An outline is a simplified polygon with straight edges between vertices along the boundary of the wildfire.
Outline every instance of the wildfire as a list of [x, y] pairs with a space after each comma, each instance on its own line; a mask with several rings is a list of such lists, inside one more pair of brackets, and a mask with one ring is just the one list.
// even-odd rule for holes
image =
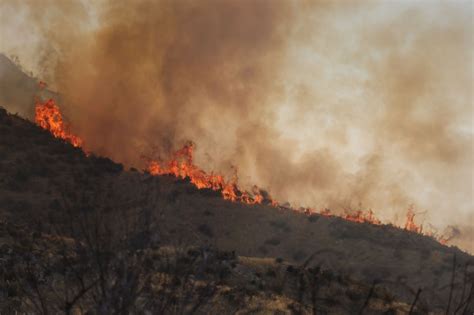
[[69, 127], [64, 121], [61, 113], [58, 107], [53, 99], [50, 99], [43, 103], [37, 100], [35, 106], [35, 120], [36, 124], [45, 129], [49, 131], [54, 137], [62, 139], [70, 143], [75, 147], [82, 147], [83, 143], [82, 139], [74, 135], [69, 132]]
[[[156, 160], [145, 158], [147, 161], [147, 171], [152, 175], [169, 175], [183, 179], [187, 178], [199, 189], [209, 189], [220, 192], [223, 198], [235, 202], [240, 202], [248, 204], [265, 204], [284, 209], [292, 210], [308, 214], [318, 213], [323, 216], [340, 216], [349, 221], [360, 223], [369, 223], [380, 226], [382, 222], [376, 218], [372, 210], [365, 211], [361, 210], [354, 211], [347, 211], [342, 215], [333, 214], [330, 209], [324, 209], [319, 212], [312, 208], [303, 208], [297, 209], [287, 206], [281, 206], [267, 194], [268, 193], [256, 186], [253, 186], [251, 193], [238, 187], [238, 178], [236, 174], [228, 181], [223, 175], [212, 173], [208, 174], [193, 163], [195, 146], [193, 142], [189, 142], [173, 154], [171, 159], [167, 162], [161, 163]], [[35, 106], [35, 122], [41, 127], [49, 131], [54, 137], [62, 139], [70, 143], [75, 147], [83, 147], [83, 140], [79, 137], [70, 133], [69, 129], [69, 125], [65, 122], [58, 106], [52, 98], [44, 102], [37, 100]], [[445, 244], [449, 241], [449, 238], [444, 236], [437, 236], [436, 233], [428, 232], [423, 232], [423, 225], [419, 225], [415, 223], [415, 212], [412, 206], [407, 210], [406, 221], [404, 227], [405, 230], [427, 235], [437, 239], [440, 243]]]
[[412, 206], [410, 206], [407, 212], [406, 216], [406, 220], [404, 228], [406, 230], [422, 234], [423, 230], [423, 225], [417, 225], [414, 220], [416, 214], [414, 211]]
[[375, 216], [372, 210], [370, 209], [366, 212], [359, 210], [354, 213], [346, 213], [344, 216], [345, 219], [351, 221], [359, 223], [369, 223], [377, 225], [380, 225], [382, 222], [378, 219]]
[[[376, 225], [382, 225], [382, 221], [377, 218], [371, 209], [366, 211], [362, 210], [353, 211], [347, 208], [344, 214], [339, 215], [326, 208], [320, 211], [313, 208], [303, 207], [296, 209], [289, 206], [280, 206], [276, 201], [272, 200], [268, 194], [256, 186], [253, 187], [251, 192], [243, 191], [238, 185], [238, 178], [235, 173], [231, 180], [226, 180], [223, 175], [217, 175], [213, 173], [208, 174], [193, 163], [195, 145], [191, 141], [173, 154], [170, 160], [161, 163], [156, 160], [145, 158], [148, 163], [146, 170], [152, 175], [169, 175], [182, 179], [186, 178], [199, 189], [210, 189], [221, 192], [223, 198], [235, 202], [240, 202], [248, 204], [266, 204], [283, 209], [295, 211], [309, 215], [317, 213], [323, 216], [332, 217], [337, 216], [356, 223], [368, 223]], [[443, 244], [446, 244], [447, 240], [431, 232], [423, 232], [423, 226], [415, 223], [415, 212], [412, 205], [407, 211], [404, 229], [406, 230], [433, 237]]]
[[230, 180], [226, 180], [223, 175], [211, 173], [207, 173], [195, 165], [193, 161], [195, 145], [190, 141], [179, 150], [175, 152], [170, 160], [164, 163], [160, 163], [155, 160], [148, 160], [147, 171], [153, 175], [171, 175], [181, 179], [189, 178], [190, 182], [195, 185], [199, 190], [205, 188], [220, 191], [224, 199], [232, 201], [237, 201], [249, 204], [261, 204], [265, 201], [275, 206], [277, 203], [267, 196], [264, 197], [263, 191], [256, 186], [254, 186], [251, 193], [242, 190], [237, 186], [238, 179], [236, 175]]

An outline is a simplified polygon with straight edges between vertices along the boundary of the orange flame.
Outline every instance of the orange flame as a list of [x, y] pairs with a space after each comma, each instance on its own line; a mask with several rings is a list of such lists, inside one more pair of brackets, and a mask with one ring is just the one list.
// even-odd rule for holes
[[195, 185], [199, 190], [205, 188], [220, 191], [224, 199], [232, 201], [237, 201], [249, 204], [262, 204], [265, 200], [274, 206], [278, 204], [269, 197], [265, 198], [261, 190], [256, 186], [254, 186], [251, 193], [241, 190], [238, 186], [237, 181], [237, 176], [230, 180], [226, 180], [223, 175], [208, 174], [193, 163], [194, 151], [195, 147], [194, 143], [190, 142], [174, 153], [172, 159], [162, 164], [155, 160], [148, 160], [147, 171], [152, 175], [171, 175], [180, 178], [189, 178], [190, 182]]
[[[317, 212], [314, 208], [304, 208], [296, 209], [285, 206], [281, 206], [265, 192], [255, 185], [250, 193], [240, 189], [238, 185], [238, 179], [236, 175], [230, 180], [226, 180], [223, 175], [217, 175], [213, 173], [207, 173], [194, 164], [193, 160], [195, 147], [194, 143], [190, 142], [174, 153], [172, 159], [164, 163], [159, 163], [158, 161], [145, 158], [148, 161], [147, 170], [151, 175], [171, 175], [178, 178], [189, 178], [190, 182], [195, 185], [198, 189], [210, 189], [220, 192], [224, 199], [236, 202], [240, 202], [248, 204], [267, 204], [272, 206], [304, 213], [309, 215]], [[64, 122], [63, 117], [58, 106], [52, 98], [43, 103], [37, 100], [35, 104], [35, 122], [41, 127], [49, 131], [54, 137], [62, 139], [70, 143], [75, 147], [83, 147], [83, 140], [79, 137], [70, 133], [68, 124]], [[330, 209], [325, 208], [319, 212], [320, 215], [330, 217], [335, 216], [339, 216], [347, 220], [359, 223], [369, 223], [380, 226], [382, 222], [376, 218], [372, 210], [365, 211], [359, 210], [354, 213], [347, 212], [343, 215], [339, 215], [332, 213]], [[404, 229], [410, 231], [429, 236], [437, 240], [442, 244], [447, 244], [449, 238], [443, 236], [439, 236], [434, 233], [423, 231], [423, 225], [417, 225], [414, 220], [416, 215], [412, 206], [408, 209]], [[40, 81], [40, 87], [44, 88], [45, 84]]]
[[376, 225], [380, 225], [382, 222], [376, 218], [372, 210], [370, 209], [366, 212], [359, 210], [354, 213], [346, 213], [344, 216], [345, 219], [351, 221], [359, 223], [370, 223]]
[[[264, 203], [272, 206], [299, 212], [309, 215], [317, 213], [316, 209], [305, 207], [297, 209], [291, 207], [279, 206], [279, 204], [268, 196], [264, 196], [261, 189], [254, 185], [251, 193], [242, 190], [238, 187], [236, 174], [233, 179], [228, 181], [222, 175], [208, 174], [193, 163], [194, 151], [195, 147], [194, 143], [190, 142], [175, 152], [170, 160], [164, 163], [148, 159], [147, 171], [152, 175], [171, 175], [180, 178], [189, 178], [190, 182], [200, 189], [206, 188], [221, 192], [224, 199], [232, 201], [236, 201], [249, 204], [260, 204]], [[381, 225], [382, 221], [377, 218], [371, 208], [367, 211], [360, 210], [354, 211], [346, 210], [346, 214], [340, 215], [332, 213], [330, 209], [326, 208], [318, 212], [320, 215], [329, 217], [334, 216], [338, 216], [350, 221], [358, 223], [368, 223], [376, 225]], [[423, 232], [423, 226], [416, 224], [414, 219], [416, 214], [411, 206], [407, 212], [406, 222], [404, 228], [406, 230], [433, 237], [443, 244], [446, 244], [446, 240], [442, 237], [437, 237], [435, 234]]]
[[64, 121], [61, 113], [58, 107], [53, 99], [50, 99], [43, 103], [37, 100], [35, 106], [35, 120], [36, 124], [45, 129], [49, 131], [54, 137], [62, 139], [70, 143], [75, 147], [82, 147], [83, 143], [82, 139], [74, 135], [69, 132], [69, 127]]
[[423, 234], [423, 225], [417, 225], [414, 220], [416, 214], [413, 209], [413, 206], [410, 206], [407, 212], [406, 216], [406, 220], [404, 229], [410, 231], [415, 232], [421, 234]]

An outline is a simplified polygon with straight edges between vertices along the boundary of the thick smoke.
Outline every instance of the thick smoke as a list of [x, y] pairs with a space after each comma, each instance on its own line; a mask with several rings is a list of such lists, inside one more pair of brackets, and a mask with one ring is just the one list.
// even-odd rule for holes
[[182, 145], [187, 140], [194, 140], [200, 149], [204, 149], [212, 142], [215, 147], [227, 153], [235, 147], [235, 131], [241, 124], [260, 123], [264, 117], [269, 119], [267, 106], [275, 97], [274, 90], [278, 89], [277, 69], [281, 61], [288, 24], [285, 20], [290, 11], [284, 3], [259, 1], [215, 1], [133, 1], [124, 6], [113, 3], [102, 8], [101, 19], [104, 24], [92, 38], [88, 37], [65, 51], [57, 72], [58, 89], [63, 93], [68, 104], [77, 104], [70, 111], [78, 130], [93, 149], [128, 163], [137, 164], [140, 151], [147, 151], [152, 144], [162, 155]]
[[[269, 190], [277, 200], [322, 208], [343, 209], [372, 208], [379, 217], [400, 223], [409, 204], [428, 214], [419, 217], [441, 228], [449, 224], [472, 223], [473, 136], [472, 87], [472, 2], [410, 4], [405, 2], [340, 4], [280, 1], [122, 1], [82, 2], [52, 1], [37, 7], [34, 2], [20, 7], [28, 22], [16, 22], [17, 28], [39, 27], [38, 37], [46, 41], [34, 46], [34, 58], [26, 58], [41, 76], [49, 59], [47, 73], [52, 85], [61, 95], [75, 132], [85, 139], [89, 150], [110, 156], [129, 165], [141, 166], [140, 154], [165, 156], [189, 139], [197, 144], [197, 164], [205, 169], [229, 173], [232, 165], [237, 168], [241, 182], [247, 185], [256, 184]], [[11, 49], [6, 40], [0, 49]]]

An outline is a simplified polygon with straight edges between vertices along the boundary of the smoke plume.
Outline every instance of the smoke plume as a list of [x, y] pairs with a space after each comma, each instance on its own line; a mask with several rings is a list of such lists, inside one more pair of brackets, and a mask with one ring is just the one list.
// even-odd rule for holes
[[441, 228], [449, 224], [473, 223], [473, 197], [472, 26], [472, 2], [410, 4], [406, 2], [337, 4], [309, 1], [214, 1], [163, 1], [50, 1], [2, 4], [2, 12], [13, 8], [22, 14], [23, 20], [6, 19], [12, 33], [35, 31], [32, 45], [20, 45], [10, 38], [1, 42], [0, 49], [20, 56], [39, 77], [45, 77], [61, 95], [63, 105], [75, 131], [84, 139], [88, 150], [109, 156], [128, 165], [143, 166], [140, 154], [165, 156], [190, 139], [197, 144], [197, 164], [205, 169], [229, 173], [234, 165], [244, 185], [256, 184], [269, 190], [276, 200], [321, 208], [343, 209], [370, 208], [382, 219], [400, 222], [410, 204], [427, 213], [422, 218]]

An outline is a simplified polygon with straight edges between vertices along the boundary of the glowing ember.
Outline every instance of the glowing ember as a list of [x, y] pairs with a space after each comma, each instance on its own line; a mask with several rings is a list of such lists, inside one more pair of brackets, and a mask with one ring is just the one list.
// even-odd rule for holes
[[44, 129], [48, 130], [54, 137], [62, 139], [70, 143], [75, 147], [82, 147], [83, 143], [82, 139], [70, 133], [68, 126], [64, 121], [61, 113], [58, 107], [53, 99], [50, 99], [45, 102], [36, 101], [35, 108], [35, 121], [38, 125]]
[[[256, 186], [254, 186], [251, 193], [241, 190], [237, 184], [237, 176], [230, 180], [226, 180], [223, 175], [208, 174], [193, 163], [194, 149], [194, 143], [190, 142], [174, 153], [172, 159], [167, 162], [163, 163], [153, 160], [148, 161], [147, 171], [153, 175], [171, 175], [180, 178], [189, 178], [190, 182], [200, 189], [206, 188], [221, 192], [224, 199], [233, 201], [237, 201], [249, 204], [259, 204], [263, 203], [265, 199], [261, 190]], [[266, 198], [269, 204], [276, 205], [278, 204], [270, 198]]]

